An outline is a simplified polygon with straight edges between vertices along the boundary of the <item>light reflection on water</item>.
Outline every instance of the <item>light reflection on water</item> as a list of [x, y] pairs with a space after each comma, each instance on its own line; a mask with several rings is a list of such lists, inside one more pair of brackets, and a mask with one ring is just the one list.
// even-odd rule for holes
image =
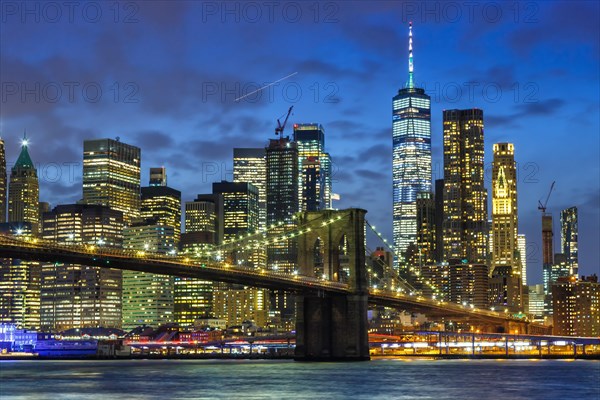
[[298, 363], [291, 361], [253, 360], [161, 360], [77, 361], [0, 361], [0, 400], [65, 399], [90, 400], [105, 399], [126, 400], [149, 399], [337, 399], [497, 399], [600, 399], [600, 362], [595, 361], [523, 360], [423, 360], [419, 359], [403, 360], [386, 359], [359, 363]]

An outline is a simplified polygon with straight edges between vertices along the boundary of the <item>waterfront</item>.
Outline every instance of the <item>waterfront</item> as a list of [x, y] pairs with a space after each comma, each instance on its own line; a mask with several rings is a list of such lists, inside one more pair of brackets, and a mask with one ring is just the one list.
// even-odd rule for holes
[[251, 360], [143, 360], [97, 361], [4, 361], [0, 363], [0, 398], [25, 400], [40, 399], [208, 399], [346, 399], [500, 399], [598, 399], [600, 395], [600, 362], [579, 360], [462, 360], [386, 359], [359, 363], [301, 363], [290, 361]]

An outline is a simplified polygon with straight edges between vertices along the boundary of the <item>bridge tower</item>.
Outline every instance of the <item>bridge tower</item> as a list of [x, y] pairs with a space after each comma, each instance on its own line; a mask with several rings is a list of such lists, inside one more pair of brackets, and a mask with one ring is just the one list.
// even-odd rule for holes
[[305, 232], [298, 237], [298, 263], [300, 274], [348, 284], [349, 292], [345, 294], [327, 294], [316, 292], [306, 292], [296, 297], [296, 344], [295, 359], [301, 361], [360, 361], [369, 359], [367, 310], [368, 306], [368, 282], [365, 261], [365, 218], [366, 210], [353, 208], [344, 210], [311, 211], [300, 213], [297, 225]]

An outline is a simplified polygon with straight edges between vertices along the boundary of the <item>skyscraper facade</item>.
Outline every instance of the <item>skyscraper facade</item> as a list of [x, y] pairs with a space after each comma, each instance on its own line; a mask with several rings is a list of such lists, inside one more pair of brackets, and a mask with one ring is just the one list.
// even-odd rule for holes
[[140, 148], [112, 139], [84, 140], [83, 173], [83, 199], [85, 203], [103, 205], [122, 212], [125, 225], [129, 225], [140, 216], [140, 174], [141, 152]]
[[222, 181], [213, 183], [213, 194], [221, 195], [223, 199], [223, 217], [222, 221], [223, 227], [223, 236], [224, 240], [230, 240], [241, 234], [246, 233], [257, 232], [259, 225], [259, 194], [258, 190], [252, 183], [244, 182], [230, 182]]
[[[91, 327], [121, 328], [121, 319], [122, 271], [116, 269], [84, 266], [73, 264], [54, 263], [42, 265], [41, 304], [41, 322], [43, 329], [58, 331], [74, 328]], [[123, 242], [123, 216], [121, 212], [102, 205], [72, 204], [58, 206], [43, 215], [43, 230], [42, 235], [44, 239], [67, 244], [86, 244], [91, 246], [114, 247], [121, 247]]]
[[432, 191], [431, 162], [431, 119], [430, 98], [423, 89], [414, 86], [413, 71], [412, 22], [409, 28], [409, 76], [405, 88], [399, 90], [397, 95], [393, 97], [393, 163], [392, 167], [393, 181], [393, 233], [394, 249], [397, 255], [403, 254], [411, 243], [416, 243], [417, 233], [417, 221], [416, 198], [418, 192], [428, 192]]
[[140, 216], [142, 221], [153, 221], [157, 224], [172, 227], [174, 232], [174, 242], [176, 246], [179, 243], [181, 235], [181, 192], [167, 186], [154, 186], [141, 187], [141, 203]]
[[265, 148], [234, 148], [233, 161], [233, 178], [234, 182], [246, 182], [250, 183], [256, 187], [258, 191], [259, 217], [259, 229], [263, 230], [266, 226], [266, 204], [267, 200], [266, 187], [266, 155]]
[[0, 137], [0, 223], [7, 222], [7, 191], [8, 187], [5, 151], [5, 147], [4, 140]]
[[[146, 272], [124, 270], [123, 274], [122, 315], [122, 329], [129, 330], [141, 325], [156, 327], [173, 321], [174, 299], [173, 301], [174, 277]], [[124, 228], [123, 237], [123, 245], [125, 249], [163, 254], [167, 254], [175, 250], [175, 233], [173, 227], [151, 223], [149, 224], [144, 223], [136, 224]]]
[[33, 235], [37, 235], [40, 230], [39, 195], [39, 185], [37, 171], [28, 152], [28, 141], [25, 136], [22, 142], [20, 155], [11, 170], [10, 181], [8, 195], [8, 222], [30, 222]]
[[466, 110], [444, 110], [443, 114], [444, 184], [444, 220], [443, 224], [444, 246], [444, 260], [458, 259], [481, 264], [487, 263], [488, 244], [487, 213], [487, 192], [484, 186], [484, 152], [483, 111], [479, 109], [470, 109]]
[[[266, 152], [267, 168], [267, 223], [270, 236], [281, 236], [289, 230], [294, 228], [295, 224], [293, 217], [299, 210], [298, 199], [298, 151], [295, 144], [287, 138], [271, 139]], [[292, 273], [295, 268], [296, 260], [296, 246], [293, 239], [285, 239], [269, 245], [267, 249], [268, 268], [281, 270]]]
[[523, 287], [527, 286], [527, 242], [525, 234], [518, 234], [518, 246], [520, 258], [521, 268], [521, 273], [522, 283]]
[[520, 254], [518, 247], [518, 228], [516, 164], [514, 158], [514, 145], [509, 143], [495, 143], [493, 147], [494, 157], [492, 171], [492, 232], [493, 236], [492, 267], [507, 265], [513, 268], [513, 274], [521, 276]]
[[302, 211], [315, 211], [331, 208], [332, 182], [332, 172], [331, 157], [325, 150], [325, 134], [322, 125], [313, 123], [308, 124], [294, 124], [294, 141], [298, 147], [299, 201], [299, 209]]
[[417, 245], [418, 257], [417, 262], [419, 267], [426, 265], [435, 263], [436, 230], [435, 219], [435, 201], [433, 192], [419, 192], [417, 195]]
[[570, 275], [578, 275], [578, 212], [577, 207], [571, 207], [561, 211], [560, 217], [561, 223], [561, 244], [562, 252], [565, 256], [570, 268]]

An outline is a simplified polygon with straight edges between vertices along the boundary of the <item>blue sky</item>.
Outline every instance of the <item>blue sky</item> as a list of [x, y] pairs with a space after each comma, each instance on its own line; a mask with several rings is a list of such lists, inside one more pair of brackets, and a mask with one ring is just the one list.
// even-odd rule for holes
[[[142, 148], [143, 183], [148, 181], [148, 167], [166, 165], [171, 186], [181, 190], [186, 201], [198, 194], [210, 192], [213, 180], [231, 179], [232, 147], [263, 146], [273, 137], [276, 120], [294, 104], [291, 123], [320, 122], [326, 129], [326, 145], [334, 161], [334, 191], [342, 196], [336, 208], [355, 206], [368, 209], [368, 219], [391, 238], [391, 99], [407, 79], [407, 21], [414, 24], [415, 80], [432, 96], [433, 179], [442, 177], [442, 109], [478, 107], [484, 109], [486, 162], [491, 164], [492, 144], [501, 141], [514, 142], [519, 170], [519, 229], [528, 239], [528, 273], [530, 283], [541, 282], [541, 225], [537, 202], [546, 195], [552, 181], [557, 182], [548, 207], [555, 217], [555, 238], [559, 247], [558, 214], [563, 207], [578, 206], [580, 215], [580, 273], [599, 272], [600, 181], [599, 102], [599, 5], [593, 1], [485, 2], [407, 2], [395, 1], [293, 2], [235, 2], [154, 1], [150, 2], [84, 2], [72, 7], [63, 3], [3, 2], [0, 7], [0, 76], [1, 84], [0, 133], [6, 142], [9, 167], [18, 157], [18, 142], [25, 128], [31, 140], [30, 154], [41, 170], [41, 199], [55, 205], [81, 199], [82, 141], [87, 138], [116, 137]], [[250, 92], [285, 77], [289, 77], [257, 93]]]

